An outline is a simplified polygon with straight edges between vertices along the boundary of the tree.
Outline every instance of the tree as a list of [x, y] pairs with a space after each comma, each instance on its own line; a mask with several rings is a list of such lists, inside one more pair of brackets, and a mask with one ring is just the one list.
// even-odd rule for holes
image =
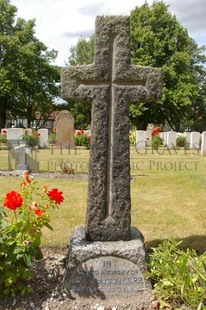
[[60, 80], [60, 74], [58, 68], [50, 64], [57, 57], [57, 52], [53, 50], [49, 51], [46, 46], [35, 37], [34, 26], [35, 28], [35, 20], [26, 21], [21, 18], [16, 18], [17, 8], [10, 4], [9, 0], [0, 0], [0, 75], [0, 128], [5, 126], [8, 111], [12, 117], [17, 118], [17, 117], [26, 118], [28, 122], [28, 127], [30, 127], [31, 121], [35, 119], [35, 114], [37, 111], [46, 115], [50, 114], [52, 107], [52, 100], [59, 92], [56, 82]]
[[93, 62], [94, 54], [94, 36], [90, 36], [89, 41], [82, 37], [78, 39], [77, 45], [70, 48], [70, 52], [71, 54], [69, 57], [69, 65], [77, 65], [90, 64]]
[[[131, 13], [130, 21], [131, 45], [131, 60], [132, 64], [156, 67], [161, 67], [163, 75], [163, 94], [162, 99], [157, 102], [149, 103], [131, 104], [129, 118], [131, 126], [141, 129], [146, 129], [148, 123], [154, 123], [158, 125], [168, 123], [175, 131], [190, 130], [198, 130], [202, 131], [206, 129], [206, 70], [204, 65], [206, 61], [205, 52], [205, 47], [199, 47], [193, 39], [189, 37], [188, 32], [168, 10], [169, 6], [160, 1], [152, 4], [145, 3], [140, 7], [136, 7]], [[69, 65], [88, 64], [92, 62], [94, 53], [93, 41], [94, 36], [88, 41], [81, 37], [76, 45], [70, 49], [71, 55], [69, 59]], [[83, 114], [82, 122], [77, 124], [82, 124], [89, 123], [88, 115], [90, 115], [90, 105], [78, 103], [71, 103], [70, 106], [76, 116]]]
[[175, 17], [168, 12], [168, 6], [162, 2], [155, 2], [150, 6], [146, 3], [140, 7], [136, 7], [131, 13], [131, 49], [132, 63], [142, 65], [158, 67], [162, 67], [163, 77], [163, 94], [162, 98], [158, 103], [144, 104], [143, 106], [131, 105], [130, 114], [130, 121], [139, 128], [146, 128], [148, 123], [164, 124], [165, 120], [168, 122], [172, 129], [179, 131], [191, 128], [195, 129], [197, 124], [196, 120], [196, 111], [195, 107], [200, 104], [206, 116], [205, 101], [205, 90], [202, 86], [205, 82], [205, 70], [203, 66], [206, 60], [204, 55], [205, 51], [205, 47], [199, 48], [193, 39], [188, 36], [187, 30], [182, 27]]
[[[70, 50], [71, 55], [70, 55], [68, 64], [71, 65], [77, 65], [90, 64], [93, 62], [94, 52], [94, 36], [92, 36], [89, 40], [85, 40], [87, 39], [81, 37], [78, 41], [76, 46], [72, 46]], [[69, 102], [69, 108], [75, 119], [75, 127], [83, 129], [85, 129], [90, 125], [91, 121], [91, 106], [89, 103], [71, 102], [73, 101]]]

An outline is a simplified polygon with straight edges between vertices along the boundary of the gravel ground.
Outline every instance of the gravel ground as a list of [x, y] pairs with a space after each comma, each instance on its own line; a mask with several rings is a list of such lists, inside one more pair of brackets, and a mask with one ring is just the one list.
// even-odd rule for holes
[[[65, 174], [60, 172], [56, 172], [48, 173], [50, 172], [42, 173], [36, 172], [38, 173], [31, 173], [30, 176], [32, 176], [36, 178], [61, 178], [78, 179], [87, 180], [88, 178], [88, 174]], [[0, 176], [10, 176], [12, 177], [19, 176], [23, 175], [23, 172], [7, 171], [2, 171], [1, 169], [0, 174]]]
[[15, 295], [0, 299], [0, 310], [52, 310], [56, 309], [61, 310], [112, 310], [147, 310], [158, 309], [158, 302], [150, 297], [146, 300], [141, 300], [142, 306], [137, 308], [135, 304], [135, 298], [121, 301], [117, 300], [111, 300], [85, 299], [84, 298], [73, 300], [68, 298], [61, 288], [64, 274], [64, 260], [65, 256], [61, 253], [52, 253], [51, 250], [43, 249], [44, 258], [33, 266], [34, 278], [29, 284], [33, 287], [33, 292], [25, 296]]

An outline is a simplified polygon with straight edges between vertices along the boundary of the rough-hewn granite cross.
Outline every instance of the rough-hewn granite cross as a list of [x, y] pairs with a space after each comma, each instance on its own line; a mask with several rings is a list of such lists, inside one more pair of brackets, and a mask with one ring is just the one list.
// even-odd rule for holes
[[86, 238], [90, 240], [108, 241], [125, 240], [130, 240], [130, 210], [131, 206], [130, 193], [130, 172], [129, 149], [129, 128], [128, 119], [129, 103], [134, 102], [143, 102], [154, 101], [161, 96], [161, 74], [160, 69], [131, 65], [130, 62], [130, 47], [129, 43], [130, 35], [129, 17], [123, 16], [98, 16], [96, 19], [95, 50], [94, 62], [90, 65], [71, 66], [63, 69], [62, 74], [62, 97], [68, 100], [73, 100], [92, 103], [92, 139], [90, 153], [88, 197], [88, 201], [86, 221]]

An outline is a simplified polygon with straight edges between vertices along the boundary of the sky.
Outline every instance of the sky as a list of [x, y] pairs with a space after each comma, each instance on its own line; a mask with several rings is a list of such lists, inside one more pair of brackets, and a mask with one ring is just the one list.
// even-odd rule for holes
[[[142, 0], [11, 0], [9, 2], [17, 7], [17, 17], [21, 17], [26, 20], [33, 19], [37, 20], [35, 29], [37, 38], [42, 42], [50, 49], [54, 49], [58, 51], [58, 55], [56, 59], [55, 64], [59, 66], [64, 66], [67, 61], [70, 54], [69, 49], [75, 45], [80, 37], [88, 38], [94, 34], [95, 19], [97, 15], [130, 15], [130, 13], [134, 8], [142, 5], [146, 1]], [[170, 5], [169, 11], [176, 16], [179, 22], [188, 30], [189, 36], [193, 38], [199, 45], [206, 45], [206, 9], [205, 0], [163, 0], [166, 4]], [[153, 0], [146, 0], [149, 4], [153, 3]]]

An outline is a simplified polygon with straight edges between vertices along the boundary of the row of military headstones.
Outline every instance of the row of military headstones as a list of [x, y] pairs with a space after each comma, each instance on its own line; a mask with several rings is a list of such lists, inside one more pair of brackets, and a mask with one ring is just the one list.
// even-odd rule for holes
[[[2, 129], [1, 132], [2, 134], [6, 133], [6, 136], [10, 146], [20, 145], [20, 140], [22, 145], [22, 137], [25, 132], [25, 129], [21, 128], [5, 128], [7, 129]], [[56, 144], [61, 145], [67, 147], [69, 144], [74, 142], [74, 133], [77, 133], [81, 130], [76, 130], [72, 129], [65, 133], [65, 134], [59, 130], [58, 140]], [[39, 134], [39, 144], [40, 148], [45, 148], [48, 146], [49, 140], [49, 130], [47, 129], [40, 129], [37, 131]], [[91, 130], [84, 130], [84, 132], [87, 136], [91, 136]], [[26, 131], [28, 135], [32, 135], [32, 129], [26, 129]]]
[[[201, 149], [201, 155], [205, 156], [206, 154], [206, 132], [205, 130], [202, 134], [198, 132], [188, 132], [180, 133], [172, 131], [168, 131], [170, 132], [160, 132], [159, 135], [162, 140], [163, 140], [163, 144], [168, 148], [171, 149], [176, 147], [177, 143], [177, 136], [181, 136], [185, 137], [186, 143], [189, 149]], [[151, 131], [147, 131], [140, 130], [136, 131], [136, 148], [139, 149], [144, 149], [150, 143], [151, 143], [152, 138]]]
[[[7, 139], [11, 146], [13, 146], [17, 145], [19, 141], [22, 141], [22, 138], [25, 133], [25, 129], [21, 128], [4, 128], [6, 129], [1, 129], [1, 133], [3, 134], [6, 133], [6, 135]], [[39, 144], [41, 148], [47, 147], [48, 145], [48, 129], [40, 129], [38, 130], [39, 138]], [[26, 131], [28, 135], [32, 135], [32, 129], [28, 128]]]
[[[189, 132], [179, 133], [172, 131], [167, 132], [160, 132], [159, 134], [162, 139], [164, 144], [169, 148], [173, 148], [176, 147], [177, 136], [185, 136], [186, 142], [189, 149], [199, 149], [201, 144], [201, 154], [206, 156], [206, 131], [201, 134], [198, 132]], [[138, 130], [136, 133], [136, 148], [141, 149], [145, 148], [151, 141], [152, 137], [151, 135], [151, 131]], [[1, 132], [2, 133], [6, 132], [8, 141], [16, 141], [21, 140], [24, 133], [25, 133], [25, 129], [21, 128], [8, 128], [6, 129], [2, 129]], [[48, 129], [38, 129], [39, 137], [39, 144], [41, 148], [48, 147]], [[27, 129], [27, 134], [32, 134], [32, 129]], [[89, 130], [84, 132], [91, 136], [91, 131]], [[67, 141], [70, 142], [72, 141]]]

